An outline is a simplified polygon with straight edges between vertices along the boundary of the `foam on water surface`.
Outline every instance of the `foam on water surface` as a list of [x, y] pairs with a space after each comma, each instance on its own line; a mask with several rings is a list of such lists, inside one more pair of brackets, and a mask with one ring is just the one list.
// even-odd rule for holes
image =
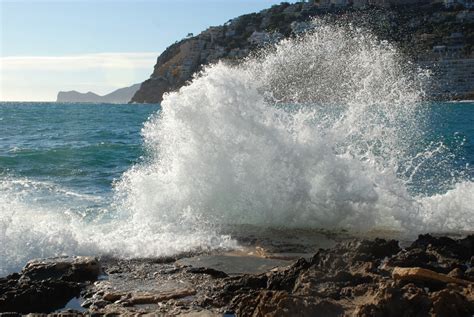
[[[187, 86], [164, 97], [161, 111], [144, 124], [143, 135], [149, 157], [125, 173], [115, 186], [113, 202], [91, 218], [74, 208], [74, 200], [53, 206], [31, 200], [38, 188], [19, 190], [12, 180], [3, 179], [0, 194], [0, 259], [0, 273], [6, 273], [32, 257], [65, 254], [92, 254], [109, 253], [120, 256], [137, 257], [170, 255], [189, 251], [237, 248], [237, 243], [224, 231], [226, 226], [249, 224], [262, 227], [347, 229], [359, 231], [383, 228], [413, 234], [430, 231], [474, 230], [474, 186], [468, 173], [460, 173], [441, 182], [436, 173], [430, 173], [429, 166], [446, 167], [443, 151], [431, 146], [419, 148], [426, 135], [426, 105], [423, 101], [424, 87], [430, 76], [406, 62], [390, 44], [379, 41], [365, 30], [315, 22], [315, 30], [297, 39], [287, 40], [250, 58], [237, 67], [220, 63], [207, 67]], [[63, 190], [62, 195], [79, 198]]]

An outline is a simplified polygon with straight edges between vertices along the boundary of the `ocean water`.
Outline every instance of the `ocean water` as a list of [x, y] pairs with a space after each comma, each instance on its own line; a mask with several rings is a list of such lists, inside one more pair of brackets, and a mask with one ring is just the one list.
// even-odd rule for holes
[[[29, 198], [42, 203], [55, 205], [59, 199], [66, 204], [73, 201], [69, 208], [82, 213], [85, 205], [86, 209], [95, 206], [107, 207], [110, 203], [113, 182], [121, 176], [131, 166], [141, 161], [144, 154], [143, 142], [140, 132], [143, 125], [150, 115], [159, 110], [159, 105], [70, 104], [50, 103], [12, 103], [0, 103], [0, 173], [4, 188], [11, 185], [16, 187], [18, 191], [34, 188], [38, 190], [38, 195], [34, 194]], [[87, 203], [87, 197], [94, 201], [94, 205]]]
[[161, 105], [63, 104], [51, 103], [0, 103], [0, 275], [17, 270], [30, 258], [70, 254], [109, 254], [126, 257], [162, 256], [191, 251], [237, 248], [238, 244], [226, 230], [230, 226], [250, 224], [258, 227], [347, 229], [356, 230], [390, 229], [408, 235], [426, 232], [461, 232], [474, 231], [474, 103], [436, 103], [423, 101], [430, 79], [429, 73], [410, 64], [388, 43], [379, 41], [365, 30], [319, 23], [314, 32], [292, 40], [287, 40], [248, 59], [238, 67], [220, 63], [209, 66], [178, 92], [167, 94]]

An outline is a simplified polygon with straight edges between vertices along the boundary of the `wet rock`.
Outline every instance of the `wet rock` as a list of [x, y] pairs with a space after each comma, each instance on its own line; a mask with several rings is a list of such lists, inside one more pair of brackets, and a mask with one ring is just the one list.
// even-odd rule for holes
[[364, 240], [358, 243], [358, 244], [353, 251], [356, 255], [355, 254], [354, 260], [362, 260], [364, 261], [378, 259], [382, 259], [386, 257], [391, 256], [397, 253], [401, 250], [398, 241], [394, 240], [388, 240], [378, 239], [372, 240]]
[[280, 260], [264, 258], [253, 256], [239, 256], [239, 257], [228, 255], [206, 255], [204, 256], [197, 256], [188, 258], [184, 258], [176, 261], [176, 264], [181, 267], [208, 268], [223, 272], [229, 275], [248, 274], [256, 274], [266, 272], [278, 266], [285, 266], [291, 264], [291, 261]]
[[99, 308], [103, 308], [107, 306], [107, 305], [111, 303], [105, 300], [96, 300], [96, 302], [95, 300], [91, 306], [92, 308], [92, 305], [95, 309]]
[[155, 299], [159, 302], [168, 300], [173, 299], [181, 298], [194, 295], [197, 293], [194, 289], [183, 289], [181, 290], [177, 290], [170, 292], [162, 293], [158, 295], [155, 296]]
[[296, 262], [288, 267], [278, 270], [273, 271], [271, 275], [270, 273], [267, 278], [267, 288], [271, 290], [281, 290], [292, 291], [301, 271], [310, 267], [312, 265], [304, 259], [302, 258]]
[[20, 274], [14, 274], [0, 279], [0, 312], [5, 312], [10, 311], [22, 313], [47, 313], [63, 307], [72, 298], [78, 296], [82, 288], [89, 282], [97, 278], [100, 273], [100, 265], [97, 259], [90, 257], [76, 257], [72, 258], [58, 258], [34, 260], [28, 262]]
[[224, 272], [211, 268], [201, 267], [192, 267], [188, 269], [187, 268], [187, 272], [195, 274], [206, 274], [216, 278], [224, 278], [229, 276]]
[[[83, 304], [89, 315], [131, 315], [147, 313], [162, 315], [221, 315], [226, 310], [238, 316], [469, 316], [474, 315], [474, 288], [472, 266], [474, 259], [470, 252], [473, 240], [469, 237], [459, 240], [424, 235], [402, 251], [395, 240], [348, 240], [328, 249], [321, 249], [309, 259], [302, 258], [294, 262], [266, 259], [245, 255], [208, 255], [182, 259], [174, 263], [145, 259], [126, 260], [110, 259], [103, 260], [104, 270], [109, 273], [106, 279], [92, 283], [85, 280], [90, 272], [98, 272], [93, 265], [73, 265], [73, 260], [51, 263], [39, 261], [30, 263], [21, 274], [13, 274], [0, 280], [0, 305], [5, 303], [5, 299], [12, 292], [24, 300], [20, 305], [30, 305], [26, 298], [38, 301], [51, 302], [63, 295], [69, 296], [71, 289], [85, 299]], [[52, 311], [52, 307], [39, 307], [38, 312]], [[73, 272], [78, 267], [82, 267], [80, 274]], [[28, 298], [17, 295], [24, 291]], [[51, 287], [52, 293], [46, 293], [47, 287]], [[64, 289], [50, 283], [59, 283]]]
[[93, 304], [93, 300], [92, 299], [88, 299], [84, 301], [81, 305], [83, 308], [87, 308], [91, 306]]
[[[222, 317], [222, 313], [213, 312], [208, 310], [201, 310], [203, 311], [189, 312], [178, 315], [181, 317]], [[227, 316], [233, 316], [233, 314], [229, 314], [228, 312]], [[225, 312], [224, 315], [225, 316], [226, 316]]]
[[447, 237], [434, 237], [431, 235], [427, 234], [425, 235], [420, 235], [417, 240], [413, 242], [410, 248], [419, 248], [427, 251], [436, 252], [442, 256], [466, 261], [471, 258], [474, 254], [474, 235], [470, 235], [463, 239], [457, 240]]
[[42, 281], [20, 281], [13, 283], [5, 279], [0, 279], [0, 312], [6, 312], [10, 311], [23, 313], [36, 312], [41, 312], [46, 313], [62, 307], [72, 298], [78, 295], [81, 289], [81, 285], [79, 283], [50, 279]]
[[63, 257], [61, 258], [37, 259], [28, 262], [22, 271], [22, 278], [27, 278], [31, 280], [60, 279], [67, 281], [83, 282], [84, 281], [95, 281], [102, 271], [98, 260], [94, 257]]
[[161, 270], [158, 272], [154, 272], [154, 276], [158, 275], [159, 274], [174, 274], [180, 271], [180, 268], [172, 267], [174, 268], [170, 268], [162, 270]]
[[[450, 252], [441, 248], [447, 245], [459, 246], [461, 240], [443, 239], [435, 239], [435, 244], [427, 243], [432, 239], [424, 236], [418, 243], [402, 251], [395, 240], [352, 241], [341, 243], [332, 249], [320, 250], [308, 261], [302, 259], [290, 266], [273, 270], [263, 275], [246, 276], [227, 280], [227, 290], [220, 295], [231, 303], [225, 307], [236, 310], [238, 315], [249, 316], [277, 315], [282, 316], [302, 315], [315, 316], [340, 316], [344, 315], [365, 316], [438, 316], [442, 305], [468, 307], [457, 313], [474, 312], [467, 303], [474, 302], [470, 289], [474, 289], [471, 282], [459, 278], [464, 271], [455, 265], [465, 257], [458, 257], [458, 251]], [[430, 266], [446, 272], [451, 266], [451, 276], [423, 268], [406, 266], [424, 261]], [[455, 294], [447, 293], [432, 297], [437, 292], [448, 289]], [[391, 268], [393, 263], [399, 263], [400, 267]]]
[[232, 278], [228, 279], [224, 288], [224, 293], [230, 293], [242, 290], [242, 291], [259, 289], [266, 288], [267, 286], [268, 277], [264, 274], [254, 276], [252, 275], [244, 275], [240, 277]]
[[[186, 297], [195, 295], [196, 291], [193, 289], [178, 289], [171, 291], [165, 291], [153, 293], [149, 292], [150, 293], [117, 294], [115, 293], [105, 293], [101, 300], [99, 300], [93, 304], [95, 304], [98, 302], [104, 302], [108, 304], [113, 300], [116, 304], [120, 304], [124, 306], [144, 305], [151, 304], [158, 304], [158, 303], [174, 299], [178, 299]], [[98, 305], [100, 308], [105, 306]]]
[[332, 249], [326, 250], [321, 250], [313, 256], [310, 263], [331, 271], [344, 270], [351, 268], [355, 269], [357, 267], [365, 271], [369, 271], [373, 270], [380, 265], [383, 260], [395, 254], [400, 251], [400, 249], [397, 241], [393, 240], [376, 239], [374, 240], [354, 240], [338, 244], [337, 246]]
[[460, 269], [454, 272], [466, 271], [469, 267], [469, 261], [473, 255], [474, 236], [471, 235], [463, 239], [455, 240], [448, 237], [435, 237], [428, 235], [420, 235], [417, 240], [412, 243], [409, 247], [388, 260], [386, 265], [393, 267], [419, 267], [446, 274], [455, 270]]

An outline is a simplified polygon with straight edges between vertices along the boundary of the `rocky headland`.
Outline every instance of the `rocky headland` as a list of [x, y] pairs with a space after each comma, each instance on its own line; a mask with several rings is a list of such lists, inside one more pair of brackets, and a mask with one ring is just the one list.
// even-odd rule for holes
[[474, 34], [474, 12], [471, 7], [455, 2], [449, 4], [436, 1], [360, 1], [311, 1], [292, 3], [283, 3], [262, 11], [237, 17], [220, 26], [211, 27], [195, 36], [191, 34], [186, 38], [175, 43], [166, 49], [158, 58], [151, 77], [143, 83], [130, 101], [138, 103], [160, 103], [164, 93], [176, 90], [191, 80], [193, 75], [205, 66], [221, 60], [232, 63], [238, 62], [256, 50], [285, 38], [297, 36], [311, 28], [311, 20], [316, 18], [341, 23], [352, 23], [372, 31], [381, 39], [395, 44], [407, 57], [420, 65], [433, 71], [435, 78], [429, 97], [435, 99], [460, 99], [471, 98], [474, 94], [474, 56], [473, 52]]
[[58, 93], [56, 102], [65, 103], [78, 103], [82, 102], [89, 103], [128, 103], [130, 100], [139, 89], [141, 84], [136, 84], [131, 86], [118, 89], [108, 94], [102, 96], [92, 92], [83, 93], [75, 91], [61, 91]]
[[387, 239], [359, 239], [342, 235], [318, 234], [323, 244], [330, 247], [307, 253], [318, 244], [302, 245], [291, 238], [292, 244], [251, 237], [241, 241], [245, 247], [240, 251], [205, 254], [182, 255], [175, 258], [140, 259], [128, 260], [109, 257], [96, 258], [92, 257], [59, 258], [31, 261], [19, 272], [0, 279], [0, 315], [13, 316], [29, 313], [39, 313], [65, 316], [86, 315], [156, 314], [166, 316], [408, 316], [472, 316], [474, 312], [474, 235], [456, 239], [444, 236], [422, 235], [410, 243]]

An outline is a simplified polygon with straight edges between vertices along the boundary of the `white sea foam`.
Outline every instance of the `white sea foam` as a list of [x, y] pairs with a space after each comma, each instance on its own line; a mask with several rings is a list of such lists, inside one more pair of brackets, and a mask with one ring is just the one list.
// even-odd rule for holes
[[[207, 69], [187, 87], [166, 96], [161, 115], [147, 123], [144, 132], [146, 143], [156, 155], [151, 162], [133, 169], [126, 174], [119, 188], [128, 192], [126, 201], [139, 219], [152, 217], [174, 223], [182, 210], [192, 207], [194, 213], [218, 223], [247, 223], [263, 225], [369, 228], [376, 226], [413, 224], [416, 211], [402, 179], [397, 177], [395, 172], [411, 141], [419, 135], [416, 113], [420, 100], [420, 83], [405, 74], [394, 49], [359, 31], [320, 25], [315, 33], [296, 40], [283, 41], [273, 52], [266, 52], [238, 67], [231, 67], [221, 63]], [[287, 110], [285, 105], [301, 105], [298, 110]]]
[[315, 31], [297, 39], [286, 40], [237, 66], [220, 63], [208, 67], [186, 87], [166, 95], [162, 103], [162, 111], [145, 124], [143, 134], [150, 156], [147, 161], [130, 169], [115, 186], [115, 203], [101, 216], [87, 223], [65, 205], [47, 210], [24, 199], [10, 183], [0, 190], [0, 242], [2, 246], [0, 275], [31, 257], [71, 253], [110, 253], [123, 256], [150, 256], [167, 255], [199, 249], [232, 248], [237, 245], [229, 236], [221, 234], [220, 226], [247, 224], [275, 227], [346, 228], [356, 230], [389, 228], [407, 232], [474, 230], [474, 184], [467, 179], [449, 188], [441, 187], [435, 196], [416, 189], [413, 181], [426, 157], [438, 154], [431, 149], [416, 149], [424, 135], [423, 87], [428, 75], [405, 62], [391, 45], [379, 41], [364, 30], [315, 22]]
[[[197, 230], [193, 228], [196, 223], [192, 215], [182, 216], [181, 223], [189, 227], [187, 232], [178, 231], [170, 225], [147, 222], [135, 222], [126, 217], [121, 216], [119, 211], [112, 206], [105, 210], [97, 209], [93, 220], [86, 219], [83, 213], [77, 211], [77, 205], [90, 202], [90, 196], [76, 194], [71, 196], [69, 191], [55, 190], [54, 184], [20, 179], [7, 179], [0, 179], [0, 276], [19, 269], [31, 258], [36, 258], [65, 255], [86, 255], [109, 254], [125, 257], [164, 256], [190, 251], [223, 248], [234, 248], [238, 245], [227, 236], [218, 235], [211, 231]], [[49, 204], [56, 198], [62, 201], [55, 205]], [[47, 203], [43, 198], [48, 195]]]

